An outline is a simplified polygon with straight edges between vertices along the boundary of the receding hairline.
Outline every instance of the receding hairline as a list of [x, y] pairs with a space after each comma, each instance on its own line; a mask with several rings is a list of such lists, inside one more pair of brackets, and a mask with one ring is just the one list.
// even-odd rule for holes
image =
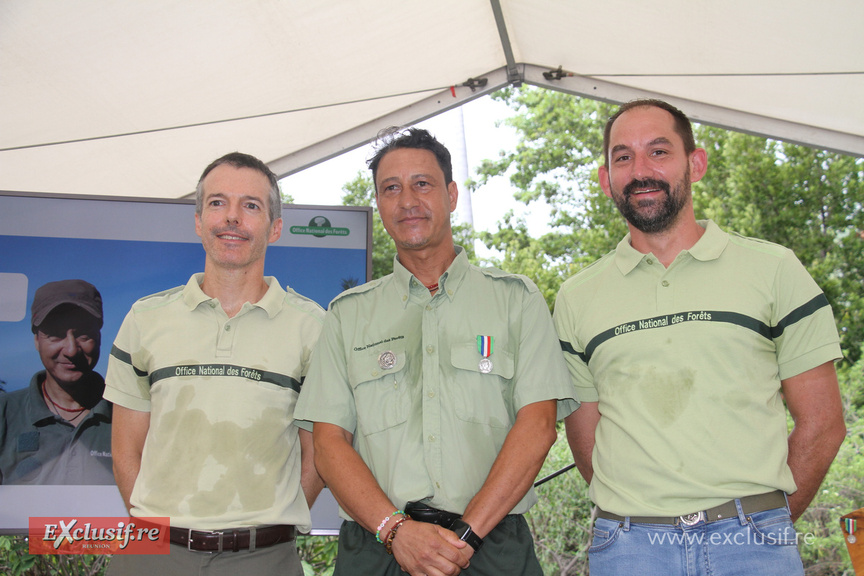
[[271, 182], [267, 175], [255, 168], [247, 166], [238, 166], [228, 162], [216, 166], [212, 169], [199, 181], [202, 191], [202, 199], [217, 197], [228, 197], [224, 191], [215, 191], [209, 192], [205, 186], [206, 180], [218, 170], [224, 167], [230, 168], [236, 171], [240, 171], [247, 170], [257, 175], [261, 180], [264, 186], [262, 190], [263, 197], [259, 198], [248, 194], [243, 194], [240, 198], [247, 199], [253, 199], [266, 202], [269, 213], [269, 204], [271, 200]]

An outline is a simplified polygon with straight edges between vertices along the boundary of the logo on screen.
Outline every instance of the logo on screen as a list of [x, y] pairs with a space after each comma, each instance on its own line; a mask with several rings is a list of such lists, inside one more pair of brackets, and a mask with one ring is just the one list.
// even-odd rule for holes
[[319, 215], [312, 218], [307, 226], [294, 226], [290, 227], [290, 233], [295, 234], [311, 235], [315, 237], [322, 238], [326, 236], [348, 236], [350, 232], [348, 228], [336, 227], [332, 227], [328, 218]]

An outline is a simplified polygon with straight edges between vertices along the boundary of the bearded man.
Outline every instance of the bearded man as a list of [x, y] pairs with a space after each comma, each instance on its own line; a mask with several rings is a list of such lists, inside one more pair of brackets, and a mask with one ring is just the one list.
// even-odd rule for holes
[[[581, 406], [565, 420], [568, 438], [578, 469], [590, 486], [589, 493], [597, 509], [589, 558], [591, 575], [804, 575], [792, 522], [802, 514], [817, 491], [846, 433], [834, 363], [841, 355], [837, 331], [827, 299], [792, 252], [784, 247], [722, 231], [714, 222], [695, 219], [690, 186], [707, 172], [707, 151], [695, 146], [690, 120], [678, 109], [660, 100], [638, 100], [623, 105], [607, 123], [604, 136], [604, 165], [598, 169], [599, 183], [627, 221], [629, 232], [615, 250], [564, 283], [557, 297], [554, 320]], [[796, 425], [787, 433], [786, 407]]]

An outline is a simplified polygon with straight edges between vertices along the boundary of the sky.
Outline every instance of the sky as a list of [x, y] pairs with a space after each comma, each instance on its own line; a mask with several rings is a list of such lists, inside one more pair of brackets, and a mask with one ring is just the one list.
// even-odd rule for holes
[[[476, 178], [475, 169], [485, 159], [497, 158], [501, 150], [513, 150], [518, 140], [515, 130], [499, 122], [513, 113], [505, 104], [484, 96], [418, 124], [429, 131], [448, 147], [453, 157], [454, 178], [459, 186], [460, 196], [457, 220], [463, 222], [467, 219], [463, 213], [467, 191], [463, 181], [468, 177]], [[342, 186], [356, 177], [358, 171], [368, 172], [365, 162], [371, 154], [371, 147], [367, 145], [282, 179], [281, 184], [283, 192], [291, 195], [297, 204], [339, 205], [343, 194]], [[548, 229], [549, 213], [544, 204], [535, 202], [527, 206], [515, 200], [507, 177], [497, 177], [470, 195], [474, 225], [477, 231], [495, 231], [505, 213], [510, 210], [525, 217], [531, 235], [539, 235]], [[495, 255], [478, 242], [475, 248], [479, 257]], [[464, 144], [463, 148], [460, 127], [464, 123]]]

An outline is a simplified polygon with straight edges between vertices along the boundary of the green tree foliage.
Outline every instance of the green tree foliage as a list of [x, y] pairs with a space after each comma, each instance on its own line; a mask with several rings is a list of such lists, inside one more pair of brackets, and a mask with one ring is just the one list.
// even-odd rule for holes
[[30, 555], [26, 536], [0, 536], [0, 574], [7, 576], [101, 576], [105, 571], [110, 559], [110, 555]]
[[535, 240], [530, 237], [523, 219], [509, 214], [496, 233], [480, 233], [480, 238], [488, 247], [504, 253], [503, 260], [494, 263], [511, 272], [523, 273], [535, 280], [551, 306], [561, 283], [580, 269], [612, 249], [626, 232], [626, 226], [612, 203], [603, 194], [596, 180], [596, 169], [602, 148], [602, 124], [612, 112], [613, 106], [546, 90], [507, 88], [494, 96], [507, 103], [517, 114], [503, 121], [517, 130], [519, 141], [514, 151], [501, 151], [498, 159], [483, 161], [476, 171], [479, 177], [470, 185], [475, 188], [498, 176], [508, 177], [517, 199], [525, 203], [544, 202], [550, 206], [552, 231]]
[[[826, 294], [834, 310], [847, 363], [852, 364], [861, 356], [860, 345], [864, 338], [864, 160], [706, 126], [695, 125], [696, 141], [708, 150], [709, 166], [707, 176], [694, 186], [694, 206], [698, 218], [710, 218], [728, 230], [782, 244], [794, 250]], [[505, 89], [496, 95], [516, 112], [505, 122], [516, 129], [520, 140], [516, 148], [480, 165], [476, 187], [497, 176], [508, 176], [521, 202], [547, 202], [552, 209], [554, 231], [534, 240], [528, 236], [523, 221], [511, 215], [498, 232], [480, 235], [485, 244], [504, 253], [502, 268], [527, 274], [536, 280], [546, 294], [554, 294], [563, 280], [612, 249], [626, 233], [626, 227], [612, 202], [600, 191], [595, 172], [602, 158], [602, 134], [606, 119], [615, 111], [615, 106], [542, 89]]]
[[[538, 503], [525, 515], [534, 536], [536, 553], [546, 576], [588, 575], [588, 558], [587, 553], [590, 542], [591, 511], [592, 505], [588, 496], [588, 486], [576, 469], [573, 468], [537, 486]], [[573, 460], [562, 425], [560, 426], [557, 440], [551, 449], [539, 475], [542, 480], [572, 464]]]
[[335, 560], [338, 547], [338, 536], [311, 536], [302, 534], [297, 537], [298, 552], [304, 571], [304, 576], [331, 576], [335, 566]]

